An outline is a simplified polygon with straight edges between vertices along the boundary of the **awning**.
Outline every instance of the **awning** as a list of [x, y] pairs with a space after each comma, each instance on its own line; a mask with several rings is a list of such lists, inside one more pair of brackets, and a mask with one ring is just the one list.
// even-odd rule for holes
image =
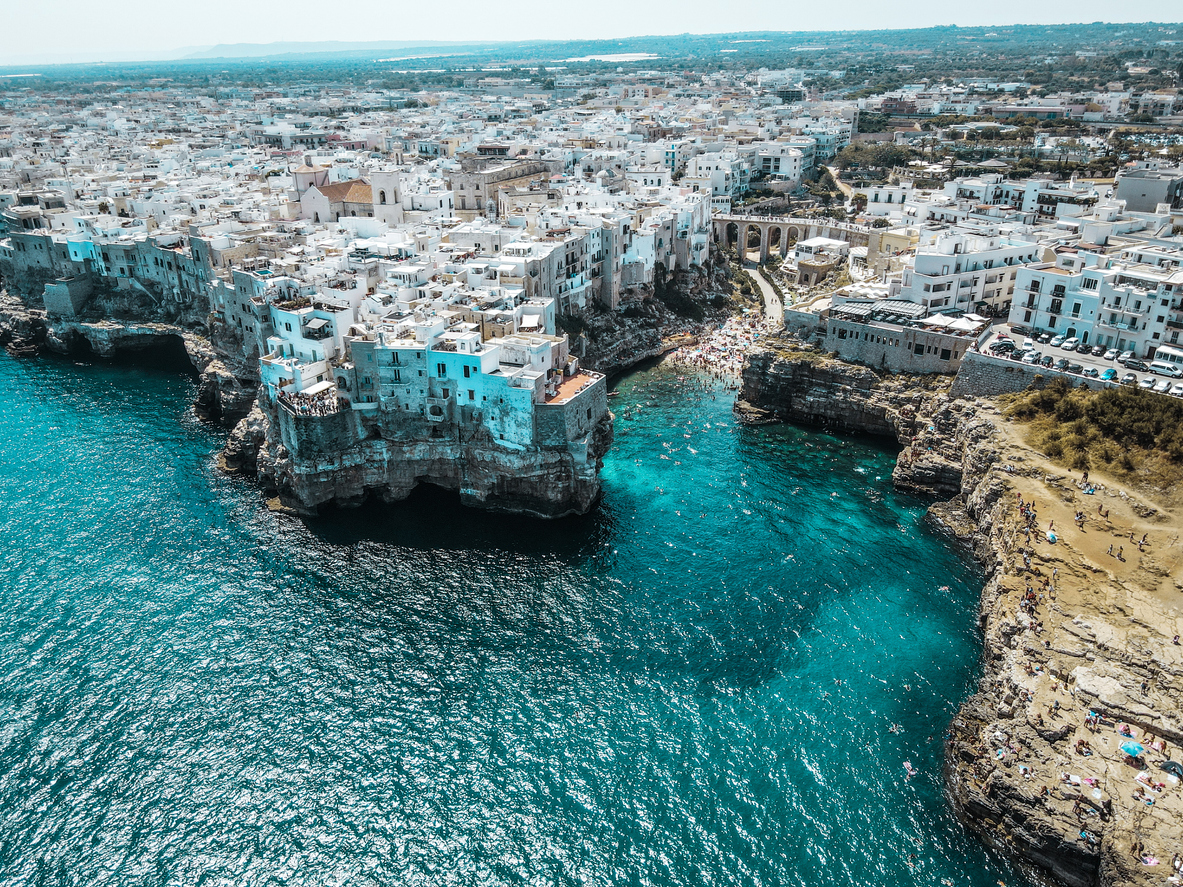
[[329, 322], [327, 319], [321, 318], [315, 318], [306, 325], [306, 329], [316, 331], [328, 326]]
[[309, 396], [316, 396], [324, 393], [334, 388], [333, 383], [327, 381], [322, 381], [304, 389], [299, 393]]
[[521, 326], [523, 328], [528, 328], [539, 327], [542, 325], [540, 315], [528, 314], [522, 317]]

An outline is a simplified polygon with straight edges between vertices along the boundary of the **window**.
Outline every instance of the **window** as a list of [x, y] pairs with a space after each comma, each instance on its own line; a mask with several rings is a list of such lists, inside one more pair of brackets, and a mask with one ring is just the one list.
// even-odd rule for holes
[[285, 326], [286, 330], [290, 332], [292, 328], [290, 323], [285, 323]]
[[941, 349], [940, 354], [940, 360], [949, 360], [951, 356], [951, 352], [950, 349]]
[[447, 369], [446, 364], [441, 362], [442, 363], [437, 363], [437, 376], [440, 378], [445, 378], [447, 374]]
[[463, 373], [465, 378], [470, 378], [470, 365], [464, 365], [463, 369]]
[[397, 382], [401, 382], [401, 372], [399, 369], [395, 369], [393, 375], [393, 381], [397, 383]]
[[468, 397], [469, 401], [475, 401], [475, 391], [472, 389], [468, 389]]
[[442, 399], [448, 399], [450, 395], [450, 390], [445, 387], [442, 391]]

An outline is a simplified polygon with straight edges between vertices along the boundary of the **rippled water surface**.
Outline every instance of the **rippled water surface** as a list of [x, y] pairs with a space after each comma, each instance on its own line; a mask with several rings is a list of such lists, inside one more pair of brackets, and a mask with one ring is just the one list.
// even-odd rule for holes
[[[0, 358], [0, 884], [682, 885], [1015, 884], [951, 819], [940, 790], [941, 734], [974, 678], [979, 645], [972, 626], [980, 578], [922, 520], [923, 504], [891, 492], [889, 453], [869, 445], [789, 428], [737, 429], [728, 394], [658, 367], [625, 380], [613, 400], [618, 438], [604, 468], [604, 503], [591, 517], [550, 523], [464, 511], [448, 495], [425, 493], [400, 506], [334, 515], [306, 524], [267, 514], [250, 484], [219, 476], [212, 463], [221, 436], [190, 417], [191, 380], [162, 370]], [[905, 759], [922, 772], [907, 780]]]

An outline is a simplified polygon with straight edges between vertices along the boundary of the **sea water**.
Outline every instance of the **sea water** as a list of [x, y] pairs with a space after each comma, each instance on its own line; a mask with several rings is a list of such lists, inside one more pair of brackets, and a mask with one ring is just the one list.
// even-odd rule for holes
[[979, 647], [973, 624], [981, 576], [923, 521], [924, 503], [891, 491], [892, 454], [880, 446], [787, 427], [739, 428], [730, 411], [733, 393], [707, 379], [656, 367], [623, 380], [613, 400], [617, 441], [605, 461], [603, 502], [586, 518], [546, 522], [463, 509], [445, 492], [418, 492], [408, 502], [298, 521], [268, 513], [251, 483], [220, 475], [214, 462], [223, 434], [192, 417], [193, 380], [169, 369], [0, 358], [0, 885], [717, 885], [1014, 884], [1019, 880], [958, 827], [941, 790], [942, 734], [974, 682]]

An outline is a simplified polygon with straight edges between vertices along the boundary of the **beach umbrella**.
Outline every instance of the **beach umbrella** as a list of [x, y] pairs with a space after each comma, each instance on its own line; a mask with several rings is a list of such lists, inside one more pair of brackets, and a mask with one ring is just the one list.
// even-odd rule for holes
[[1138, 757], [1144, 750], [1144, 746], [1136, 742], [1131, 741], [1120, 744], [1120, 748], [1123, 752], [1131, 757]]

